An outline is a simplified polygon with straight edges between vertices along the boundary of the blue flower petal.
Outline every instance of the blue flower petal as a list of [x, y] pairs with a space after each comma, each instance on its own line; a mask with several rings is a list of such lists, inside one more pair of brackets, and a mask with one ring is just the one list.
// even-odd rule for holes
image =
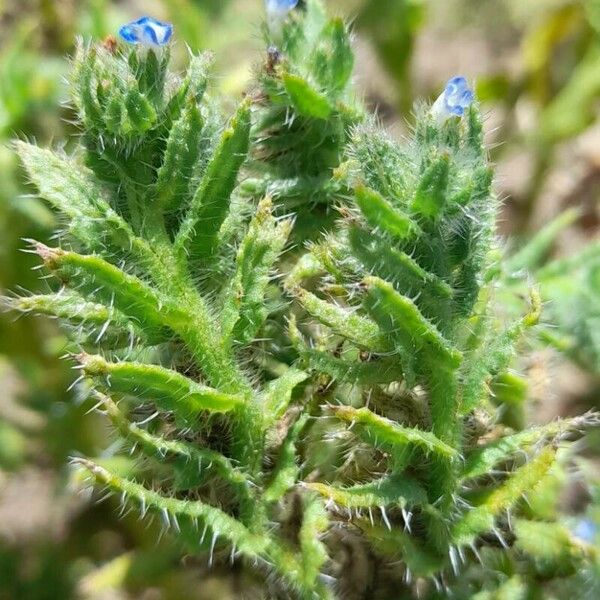
[[271, 16], [284, 16], [290, 11], [296, 7], [298, 3], [298, 0], [266, 0], [266, 7], [267, 13]]
[[587, 543], [593, 543], [598, 533], [598, 528], [594, 522], [587, 518], [583, 518], [578, 520], [572, 532], [575, 537]]
[[173, 31], [173, 26], [168, 23], [164, 23], [148, 16], [144, 16], [123, 26], [119, 30], [119, 34], [124, 41], [133, 44], [138, 44], [148, 47], [157, 47], [165, 45], [170, 41]]
[[150, 25], [144, 25], [143, 28], [143, 34], [145, 39], [149, 40], [152, 44], [157, 45], [159, 44], [157, 34], [154, 28]]
[[431, 109], [432, 114], [438, 118], [442, 122], [453, 116], [463, 116], [467, 108], [471, 105], [475, 98], [473, 90], [469, 86], [467, 80], [461, 76], [456, 76], [448, 81], [444, 90]]
[[123, 25], [119, 30], [119, 34], [122, 38], [124, 40], [129, 43], [137, 43], [137, 30], [129, 24], [127, 25]]

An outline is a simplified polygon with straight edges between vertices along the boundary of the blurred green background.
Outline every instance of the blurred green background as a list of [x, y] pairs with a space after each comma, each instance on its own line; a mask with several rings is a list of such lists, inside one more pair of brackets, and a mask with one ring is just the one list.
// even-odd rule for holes
[[[413, 103], [419, 98], [434, 99], [450, 76], [461, 73], [474, 81], [486, 115], [487, 137], [497, 169], [496, 190], [505, 203], [498, 229], [515, 250], [566, 208], [577, 207], [577, 211], [539, 259], [541, 269], [547, 268], [543, 288], [548, 313], [560, 326], [547, 336], [563, 353], [534, 345], [520, 368], [530, 376], [531, 420], [540, 421], [598, 406], [600, 386], [600, 270], [598, 233], [600, 214], [600, 0], [328, 0], [329, 9], [353, 21], [357, 59], [356, 85], [361, 96], [398, 137], [408, 130]], [[99, 505], [73, 490], [66, 465], [69, 454], [84, 453], [97, 456], [113, 442], [103, 420], [89, 412], [92, 406], [67, 389], [75, 375], [63, 359], [67, 340], [49, 320], [0, 313], [0, 599], [200, 599], [244, 597], [234, 577], [212, 572], [206, 577], [191, 559], [181, 562], [168, 540], [156, 542], [157, 530], [144, 530], [132, 516], [117, 517], [118, 499]], [[262, 0], [0, 0], [0, 295], [46, 287], [34, 259], [22, 251], [24, 237], [48, 240], [59, 223], [45, 205], [32, 196], [9, 145], [12, 138], [26, 138], [57, 146], [72, 144], [76, 133], [64, 79], [76, 35], [98, 39], [115, 32], [122, 23], [146, 13], [175, 23], [177, 63], [183, 64], [187, 49], [211, 48], [217, 55], [215, 85], [224, 96], [240, 96], [251, 80], [253, 67], [263, 59], [259, 30], [264, 8]], [[543, 264], [549, 257], [578, 256], [557, 276]], [[581, 260], [577, 252], [595, 240], [593, 260]], [[593, 436], [587, 440], [588, 465], [596, 463]], [[564, 499], [567, 510], [576, 511], [580, 496]]]

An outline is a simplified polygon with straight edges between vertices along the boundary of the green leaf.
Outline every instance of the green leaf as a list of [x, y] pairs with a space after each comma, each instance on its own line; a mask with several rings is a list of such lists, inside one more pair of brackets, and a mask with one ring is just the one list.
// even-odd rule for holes
[[181, 112], [186, 104], [192, 102], [199, 105], [203, 98], [208, 84], [210, 69], [215, 58], [211, 52], [205, 52], [197, 55], [191, 54], [190, 61], [185, 76], [180, 86], [171, 97], [165, 110], [167, 120], [164, 126], [166, 130], [169, 130], [173, 123], [180, 118]]
[[73, 70], [71, 78], [73, 84], [71, 88], [75, 104], [78, 109], [86, 128], [91, 130], [95, 129], [102, 130], [104, 126], [100, 107], [93, 89], [95, 82], [94, 72], [96, 64], [96, 53], [94, 48], [86, 47], [81, 40], [78, 40], [73, 65]]
[[30, 178], [38, 190], [40, 195], [54, 207], [75, 222], [83, 217], [96, 218], [103, 218], [110, 209], [101, 189], [92, 172], [71, 160], [31, 144], [19, 141], [15, 143], [16, 150]]
[[4, 303], [11, 309], [59, 318], [63, 322], [86, 332], [88, 336], [95, 338], [95, 344], [104, 341], [113, 346], [117, 345], [119, 340], [130, 343], [132, 336], [142, 340], [151, 345], [168, 341], [173, 334], [167, 329], [153, 331], [141, 329], [138, 325], [114, 308], [91, 302], [87, 302], [80, 296], [63, 290], [59, 294], [39, 295], [33, 295], [24, 297], [4, 299]]
[[475, 594], [472, 598], [472, 600], [526, 600], [527, 596], [527, 588], [522, 579], [519, 575], [514, 575], [502, 583], [493, 591], [482, 591]]
[[204, 411], [219, 412], [231, 411], [244, 402], [243, 397], [223, 393], [194, 381], [177, 372], [157, 365], [129, 362], [111, 363], [99, 356], [80, 354], [78, 359], [85, 375], [94, 379], [96, 383], [109, 390], [133, 396], [139, 401], [143, 398], [154, 401], [163, 410], [171, 411], [184, 421], [189, 421]]
[[321, 86], [328, 91], [330, 96], [334, 92], [342, 92], [346, 87], [350, 79], [354, 65], [354, 57], [350, 43], [348, 32], [342, 18], [334, 18], [329, 21], [321, 33], [321, 40], [313, 54], [312, 59], [315, 77]]
[[435, 219], [439, 217], [444, 210], [447, 199], [448, 184], [450, 165], [450, 159], [448, 154], [443, 154], [436, 157], [432, 160], [430, 165], [423, 174], [416, 191], [412, 203], [411, 208], [416, 214], [421, 215], [429, 219]]
[[373, 508], [392, 505], [405, 506], [420, 506], [427, 503], [427, 495], [425, 490], [413, 479], [402, 474], [387, 476], [372, 482], [342, 488], [321, 483], [306, 483], [305, 486], [344, 508]]
[[397, 528], [391, 530], [382, 525], [371, 524], [367, 521], [361, 521], [358, 525], [370, 542], [375, 553], [388, 557], [400, 558], [406, 565], [412, 574], [418, 577], [428, 577], [439, 573], [443, 566], [443, 560], [431, 551], [425, 544], [420, 543], [416, 537]]
[[348, 382], [362, 385], [385, 384], [403, 380], [404, 375], [402, 367], [397, 358], [390, 358], [386, 357], [376, 358], [362, 362], [345, 360], [334, 356], [329, 352], [321, 351], [306, 347], [301, 347], [300, 352], [302, 359], [306, 361], [311, 369], [319, 373], [325, 373], [339, 382]]
[[106, 395], [97, 393], [105, 412], [115, 427], [123, 437], [133, 443], [135, 448], [139, 448], [147, 455], [162, 463], [169, 457], [176, 459], [174, 466], [180, 481], [184, 481], [191, 487], [199, 485], [206, 476], [206, 472], [217, 475], [232, 486], [241, 496], [248, 498], [250, 483], [242, 471], [233, 466], [230, 460], [218, 452], [180, 440], [173, 440], [153, 435], [131, 422], [127, 418], [119, 409], [114, 401]]
[[578, 62], [576, 67], [570, 72], [567, 80], [560, 90], [546, 106], [540, 116], [538, 134], [543, 145], [552, 145], [561, 140], [568, 137], [573, 137], [582, 131], [595, 120], [594, 108], [600, 89], [600, 75], [596, 68], [600, 55], [600, 46], [592, 43], [587, 46], [585, 53]]
[[424, 269], [409, 255], [390, 246], [388, 242], [382, 239], [375, 233], [352, 225], [349, 229], [349, 242], [353, 252], [363, 264], [367, 272], [393, 284], [396, 289], [403, 294], [415, 297], [419, 296], [419, 304], [430, 306], [430, 311], [435, 312], [437, 305], [443, 305], [443, 300], [451, 298], [453, 294], [452, 288], [442, 279]]
[[592, 425], [597, 421], [597, 417], [593, 415], [584, 415], [584, 416], [567, 419], [562, 419], [537, 427], [533, 427], [517, 433], [503, 437], [482, 447], [478, 448], [468, 455], [461, 475], [464, 479], [478, 477], [490, 473], [496, 465], [506, 461], [515, 455], [518, 451], [527, 449], [546, 440], [559, 439], [571, 433], [580, 431], [584, 428]]
[[23, 142], [16, 142], [16, 149], [30, 178], [37, 188], [41, 196], [69, 219], [71, 232], [91, 250], [106, 251], [106, 242], [124, 252], [130, 257], [137, 259], [138, 264], [151, 269], [156, 269], [157, 261], [147, 241], [135, 235], [127, 222], [113, 210], [106, 199], [105, 194], [97, 179], [91, 171], [73, 160]]
[[369, 225], [376, 230], [380, 230], [388, 234], [393, 238], [402, 241], [415, 235], [420, 231], [418, 224], [412, 220], [410, 216], [397, 207], [393, 206], [383, 196], [377, 192], [364, 186], [360, 185], [355, 188], [355, 201]]
[[507, 260], [504, 267], [506, 272], [510, 275], [517, 273], [524, 270], [531, 271], [538, 267], [540, 263], [549, 250], [556, 239], [561, 232], [575, 222], [580, 216], [580, 209], [573, 208], [563, 212], [557, 217], [546, 225], [538, 232], [515, 254]]
[[473, 410], [483, 398], [494, 376], [498, 375], [508, 368], [511, 360], [516, 353], [516, 343], [527, 329], [536, 325], [541, 315], [541, 299], [538, 291], [533, 287], [530, 292], [531, 301], [530, 310], [516, 323], [504, 331], [499, 333], [493, 329], [493, 324], [485, 322], [485, 337], [477, 348], [468, 355], [468, 360], [464, 361], [461, 379], [460, 413], [466, 414]]
[[324, 272], [325, 268], [321, 261], [311, 252], [309, 252], [302, 255], [296, 262], [284, 281], [284, 286], [286, 290], [293, 294], [304, 280], [314, 277]]
[[523, 495], [535, 492], [536, 488], [555, 462], [556, 450], [547, 446], [527, 463], [509, 475], [507, 479], [487, 497], [483, 503], [467, 512], [463, 517], [454, 524], [451, 533], [453, 543], [460, 545], [470, 544], [480, 535], [491, 530], [494, 526], [495, 518], [521, 500]]
[[308, 415], [303, 415], [290, 427], [279, 451], [272, 477], [265, 490], [263, 498], [266, 502], [275, 502], [280, 500], [286, 493], [290, 489], [297, 483], [300, 469], [298, 463], [296, 444], [303, 429], [308, 419]]
[[138, 134], [142, 134], [146, 132], [154, 126], [157, 119], [157, 115], [154, 108], [147, 98], [134, 88], [131, 88], [125, 96], [125, 107], [127, 111], [128, 119], [128, 123], [122, 126], [126, 132], [132, 131]]
[[403, 451], [408, 445], [420, 448], [427, 453], [433, 453], [443, 457], [452, 458], [457, 455], [456, 450], [442, 441], [430, 432], [403, 426], [389, 419], [377, 415], [365, 407], [358, 409], [346, 406], [335, 406], [330, 409], [336, 417], [352, 424], [352, 429], [357, 431], [359, 436], [366, 442], [376, 447], [380, 446], [389, 448], [393, 451]]
[[600, 241], [592, 241], [579, 252], [574, 255], [552, 261], [547, 265], [538, 270], [535, 278], [543, 283], [556, 277], [567, 276], [571, 276], [573, 272], [579, 269], [592, 266], [600, 263]]
[[40, 243], [35, 243], [35, 249], [46, 265], [58, 278], [74, 287], [83, 295], [113, 307], [137, 323], [152, 336], [186, 318], [175, 308], [168, 308], [165, 304], [149, 286], [139, 279], [124, 272], [97, 256], [91, 255], [82, 255], [57, 248], [52, 249]]
[[374, 352], [384, 352], [390, 349], [390, 345], [375, 322], [357, 314], [355, 310], [346, 309], [321, 299], [309, 292], [301, 288], [295, 288], [293, 292], [300, 303], [307, 312], [336, 333], [346, 338], [358, 346]]
[[223, 313], [223, 333], [231, 336], [236, 343], [246, 344], [252, 341], [260, 329], [268, 315], [265, 299], [265, 294], [273, 266], [284, 247], [292, 227], [291, 220], [282, 220], [278, 224], [272, 215], [272, 202], [267, 198], [260, 203], [256, 215], [252, 220], [248, 231], [241, 244], [237, 254], [235, 270], [231, 284], [227, 287]]
[[395, 347], [399, 346], [405, 351], [427, 358], [429, 369], [436, 365], [453, 369], [460, 365], [461, 355], [441, 334], [434, 325], [425, 318], [412, 300], [403, 296], [394, 290], [391, 284], [377, 277], [367, 277], [364, 281], [367, 288], [367, 294], [365, 300], [365, 305], [371, 316], [393, 341]]
[[166, 47], [164, 52], [159, 53], [151, 52], [144, 54], [135, 52], [131, 52], [128, 58], [130, 66], [138, 83], [138, 87], [141, 93], [151, 104], [155, 108], [162, 108], [165, 85], [170, 58], [170, 48]]
[[187, 101], [180, 114], [170, 130], [162, 164], [158, 172], [156, 184], [156, 202], [158, 206], [152, 209], [167, 213], [178, 211], [182, 206], [186, 206], [190, 192], [190, 185], [200, 153], [203, 128], [204, 123], [195, 98]]
[[238, 521], [219, 509], [198, 501], [188, 500], [166, 497], [135, 482], [120, 477], [91, 461], [81, 458], [74, 458], [71, 463], [89, 473], [97, 485], [102, 485], [122, 496], [125, 502], [132, 504], [145, 516], [148, 511], [156, 513], [181, 532], [185, 526], [188, 531], [196, 531], [194, 536], [196, 545], [201, 545], [204, 539], [197, 527], [198, 523], [207, 527], [215, 541], [219, 536], [251, 559], [260, 556], [266, 548], [268, 540], [251, 532]]
[[321, 501], [315, 497], [305, 496], [303, 500], [303, 507], [302, 522], [299, 534], [300, 549], [302, 560], [302, 578], [305, 586], [309, 589], [314, 588], [321, 573], [321, 569], [328, 559], [327, 547], [320, 539], [329, 526], [329, 519]]
[[517, 538], [516, 547], [533, 558], [538, 572], [544, 576], [551, 577], [563, 577], [573, 574], [584, 561], [586, 553], [584, 548], [576, 542], [568, 530], [562, 524], [551, 522], [539, 522], [522, 519], [516, 519], [514, 523], [514, 530]]
[[303, 371], [290, 367], [279, 377], [269, 382], [265, 388], [262, 404], [265, 414], [265, 424], [269, 426], [283, 416], [290, 403], [294, 388], [308, 378], [308, 374]]
[[282, 77], [285, 89], [290, 99], [292, 105], [301, 115], [317, 119], [326, 119], [331, 115], [333, 108], [326, 96], [322, 94], [310, 86], [308, 82], [302, 78], [293, 74], [285, 73]]
[[194, 260], [203, 260], [202, 266], [206, 268], [206, 262], [212, 258], [218, 247], [218, 234], [229, 209], [231, 196], [237, 182], [239, 170], [245, 161], [248, 153], [250, 128], [251, 122], [250, 103], [247, 99], [240, 106], [230, 125], [223, 134], [213, 157], [208, 165], [175, 240], [175, 249], [181, 261], [186, 262], [188, 256]]

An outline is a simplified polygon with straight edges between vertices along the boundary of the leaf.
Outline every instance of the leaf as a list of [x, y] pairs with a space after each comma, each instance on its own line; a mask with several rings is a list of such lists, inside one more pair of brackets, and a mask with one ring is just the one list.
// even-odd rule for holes
[[88, 242], [86, 230], [81, 222], [84, 218], [91, 219], [102, 219], [108, 217], [107, 224], [118, 225], [122, 236], [132, 235], [129, 226], [114, 213], [104, 198], [103, 191], [92, 172], [72, 160], [36, 146], [19, 141], [15, 143], [16, 150], [31, 180], [43, 198], [72, 221], [75, 231], [84, 243]]
[[296, 447], [300, 434], [308, 419], [308, 415], [304, 414], [289, 429], [280, 449], [275, 465], [272, 478], [265, 490], [263, 498], [266, 502], [275, 502], [280, 500], [286, 493], [290, 489], [297, 483], [299, 471], [298, 459]]
[[393, 341], [395, 346], [401, 346], [406, 352], [416, 355], [423, 355], [429, 362], [427, 363], [430, 368], [436, 365], [454, 368], [459, 366], [461, 359], [461, 355], [440, 333], [435, 326], [423, 316], [413, 301], [396, 292], [388, 282], [376, 277], [367, 277], [364, 281], [367, 288], [367, 294], [365, 300], [365, 305], [371, 316]]
[[162, 343], [169, 340], [173, 334], [167, 329], [153, 331], [141, 329], [138, 325], [114, 308], [110, 308], [104, 305], [86, 301], [76, 294], [61, 290], [58, 294], [34, 295], [16, 298], [7, 298], [3, 301], [9, 308], [23, 312], [47, 315], [58, 318], [64, 323], [82, 330], [97, 343], [104, 341], [113, 346], [118, 346], [119, 341], [130, 343], [132, 336], [143, 340], [150, 345]]
[[355, 187], [354, 195], [356, 203], [368, 223], [373, 229], [382, 231], [388, 234], [393, 238], [398, 240], [403, 241], [419, 233], [420, 229], [417, 223], [407, 214], [397, 207], [393, 206], [379, 193], [362, 185]]
[[16, 148], [29, 176], [43, 198], [68, 218], [70, 230], [86, 247], [99, 252], [107, 252], [107, 243], [111, 249], [117, 249], [151, 273], [162, 273], [160, 263], [146, 240], [135, 235], [130, 225], [109, 205], [102, 187], [93, 172], [69, 158], [64, 158], [50, 151], [22, 142], [16, 142]]
[[329, 520], [326, 512], [320, 500], [315, 497], [305, 496], [303, 500], [303, 507], [302, 522], [299, 535], [303, 583], [309, 589], [314, 588], [321, 573], [321, 569], [329, 557], [326, 546], [320, 539], [329, 526]]
[[589, 268], [600, 263], [600, 241], [592, 241], [579, 252], [572, 256], [554, 260], [540, 269], [536, 273], [536, 280], [546, 283], [554, 278], [566, 276], [572, 276], [578, 269]]
[[255, 558], [261, 555], [267, 546], [267, 540], [249, 531], [244, 525], [221, 510], [199, 501], [183, 500], [164, 496], [137, 483], [120, 477], [89, 460], [81, 458], [72, 458], [72, 464], [79, 468], [83, 469], [91, 475], [97, 485], [101, 485], [121, 495], [125, 502], [132, 504], [145, 516], [147, 511], [155, 512], [164, 518], [168, 526], [172, 525], [181, 532], [186, 527], [190, 538], [195, 530], [195, 545], [201, 545], [206, 535], [197, 530], [197, 522], [210, 530], [214, 540], [221, 536], [238, 550], [250, 558]]
[[161, 166], [158, 171], [156, 183], [156, 202], [158, 206], [152, 209], [167, 213], [175, 212], [187, 204], [190, 192], [190, 185], [200, 154], [202, 143], [202, 136], [204, 124], [196, 98], [187, 101], [182, 110], [180, 116], [173, 124], [170, 130]]
[[363, 264], [367, 272], [393, 284], [396, 290], [404, 295], [418, 298], [417, 302], [421, 305], [427, 306], [434, 315], [440, 305], [444, 307], [444, 300], [452, 298], [453, 292], [449, 284], [442, 279], [424, 269], [412, 258], [407, 254], [393, 247], [387, 241], [382, 239], [374, 232], [351, 225], [348, 236], [350, 246], [354, 254]]
[[293, 74], [285, 73], [282, 77], [285, 89], [290, 99], [292, 105], [301, 115], [318, 119], [326, 119], [331, 115], [333, 108], [326, 96], [311, 87], [309, 83], [304, 79]]
[[561, 438], [569, 433], [578, 431], [597, 422], [597, 415], [586, 415], [568, 419], [560, 419], [542, 426], [529, 428], [525, 430], [499, 439], [475, 450], [467, 456], [461, 476], [465, 479], [478, 477], [490, 473], [500, 463], [507, 461], [516, 453], [548, 440]]
[[531, 271], [537, 267], [551, 247], [554, 242], [560, 233], [576, 221], [580, 216], [580, 209], [573, 208], [565, 211], [545, 226], [538, 232], [516, 253], [507, 260], [504, 267], [505, 271], [510, 275], [518, 273], [524, 270]]
[[248, 153], [251, 118], [249, 101], [243, 101], [232, 120], [230, 126], [223, 134], [213, 157], [208, 165], [175, 240], [175, 250], [181, 261], [186, 262], [188, 256], [195, 260], [204, 260], [203, 267], [216, 251], [218, 244], [218, 233], [229, 209], [231, 195], [235, 187], [240, 169], [246, 159]]
[[313, 54], [312, 59], [315, 77], [321, 86], [331, 95], [336, 92], [342, 92], [347, 86], [351, 76], [354, 64], [354, 58], [347, 30], [341, 18], [335, 18], [330, 20], [321, 32], [321, 40]]
[[321, 351], [303, 346], [299, 349], [302, 359], [306, 361], [311, 369], [320, 373], [325, 373], [339, 382], [347, 382], [362, 385], [385, 384], [403, 380], [404, 374], [401, 365], [396, 357], [389, 358], [387, 357], [375, 358], [363, 362], [346, 360], [334, 356], [329, 352]]
[[273, 266], [284, 247], [292, 227], [291, 220], [283, 220], [277, 223], [272, 214], [272, 202], [267, 199], [261, 202], [237, 253], [235, 271], [231, 284], [227, 287], [223, 311], [223, 334], [231, 336], [232, 340], [239, 344], [246, 344], [252, 341], [260, 329], [268, 315], [265, 298], [265, 294]]
[[233, 466], [230, 460], [218, 452], [179, 440], [172, 440], [153, 435], [131, 422], [127, 418], [119, 409], [113, 400], [103, 394], [97, 394], [107, 415], [115, 427], [124, 438], [133, 442], [135, 448], [140, 448], [147, 455], [160, 462], [164, 462], [165, 457], [174, 457], [178, 461], [174, 464], [180, 480], [187, 482], [191, 487], [199, 485], [204, 477], [206, 471], [213, 472], [231, 485], [242, 496], [248, 499], [250, 483], [242, 471]]
[[210, 387], [204, 386], [176, 372], [157, 365], [129, 362], [111, 363], [98, 356], [80, 354], [78, 358], [82, 369], [86, 376], [92, 377], [95, 382], [112, 391], [130, 395], [138, 399], [145, 398], [154, 401], [162, 410], [172, 411], [184, 421], [196, 418], [202, 411], [221, 412], [231, 411], [244, 402], [243, 397], [223, 393]]
[[418, 185], [412, 202], [411, 209], [417, 214], [430, 219], [437, 219], [442, 213], [445, 207], [447, 200], [448, 184], [450, 165], [450, 159], [448, 154], [442, 154], [434, 158], [429, 166], [424, 172]]
[[493, 591], [481, 591], [472, 596], [472, 600], [526, 600], [527, 596], [527, 588], [522, 579], [519, 575], [514, 575], [502, 583]]
[[559, 523], [551, 522], [531, 521], [517, 518], [514, 522], [514, 530], [517, 538], [516, 547], [533, 558], [538, 572], [545, 576], [552, 577], [563, 577], [573, 574], [586, 557], [585, 549], [576, 542], [568, 530]]
[[152, 581], [156, 581], [171, 570], [173, 562], [177, 556], [175, 549], [164, 544], [159, 549], [155, 548], [142, 550], [138, 549], [122, 553], [94, 567], [83, 575], [78, 581], [78, 588], [82, 597], [96, 597], [112, 593], [116, 589], [147, 585]]
[[125, 107], [127, 112], [128, 120], [127, 124], [122, 124], [121, 132], [133, 132], [137, 134], [144, 134], [155, 125], [157, 118], [156, 111], [148, 99], [135, 88], [130, 88], [125, 97]]
[[597, 44], [590, 44], [574, 70], [569, 73], [570, 77], [540, 115], [539, 134], [543, 143], [551, 145], [567, 137], [573, 137], [586, 128], [594, 119], [594, 108], [596, 99], [600, 91], [600, 75], [595, 67], [600, 59], [600, 49]]
[[494, 526], [495, 518], [521, 500], [524, 494], [532, 493], [548, 472], [554, 463], [556, 451], [548, 446], [527, 463], [512, 473], [508, 477], [499, 487], [494, 490], [482, 504], [466, 512], [464, 516], [453, 525], [451, 532], [451, 538], [454, 544], [461, 545], [470, 544], [480, 535], [491, 530]]
[[165, 85], [170, 58], [170, 49], [165, 49], [166, 51], [159, 54], [152, 52], [144, 54], [130, 53], [128, 58], [131, 70], [136, 78], [140, 92], [146, 97], [154, 108], [162, 108], [165, 89]]
[[151, 335], [173, 326], [184, 318], [177, 308], [168, 308], [151, 288], [141, 280], [126, 273], [96, 255], [82, 255], [57, 248], [50, 248], [40, 243], [35, 243], [35, 249], [46, 265], [60, 279], [77, 288], [81, 295], [102, 301], [106, 305], [113, 306], [119, 311], [137, 323]]
[[289, 405], [294, 388], [308, 378], [308, 374], [302, 371], [289, 366], [281, 376], [271, 381], [266, 385], [263, 397], [262, 404], [264, 412], [264, 419], [267, 427], [282, 417]]
[[427, 495], [425, 490], [413, 479], [403, 474], [401, 475], [392, 475], [364, 484], [359, 484], [349, 487], [338, 487], [320, 483], [305, 483], [306, 487], [329, 499], [339, 506], [346, 508], [372, 508], [391, 505], [406, 506], [420, 506], [427, 503]]
[[307, 279], [318, 275], [325, 271], [325, 267], [320, 261], [311, 251], [302, 255], [296, 262], [284, 281], [284, 287], [288, 292], [293, 294], [295, 290], [297, 290], [302, 282]]
[[390, 448], [401, 452], [406, 446], [416, 446], [428, 453], [432, 452], [440, 456], [451, 458], [457, 455], [456, 449], [443, 442], [430, 432], [425, 431], [400, 425], [389, 419], [377, 415], [365, 407], [358, 409], [346, 406], [337, 406], [330, 409], [336, 417], [353, 424], [352, 429], [356, 429], [361, 438], [366, 442], [376, 447], [381, 446]]
[[428, 577], [439, 573], [443, 566], [443, 562], [440, 557], [432, 553], [430, 549], [412, 535], [397, 528], [390, 530], [383, 525], [373, 524], [363, 520], [357, 524], [370, 542], [375, 553], [388, 557], [400, 558], [406, 565], [412, 574], [418, 577]]
[[355, 310], [345, 309], [329, 302], [322, 300], [313, 294], [301, 288], [297, 288], [292, 291], [300, 303], [306, 311], [322, 323], [328, 326], [336, 333], [346, 338], [358, 346], [374, 352], [384, 352], [390, 349], [389, 343], [382, 334], [376, 323], [369, 319], [357, 314]]
[[461, 388], [460, 413], [466, 414], [473, 410], [482, 399], [489, 384], [494, 376], [498, 375], [508, 368], [511, 360], [516, 352], [516, 343], [527, 329], [538, 324], [541, 313], [541, 299], [538, 291], [533, 287], [530, 292], [531, 301], [530, 310], [516, 323], [504, 331], [499, 333], [493, 330], [491, 323], [484, 323], [486, 338], [480, 341], [480, 347], [474, 350], [463, 363], [464, 367], [461, 376], [462, 381]]
[[73, 83], [72, 90], [74, 101], [85, 125], [90, 130], [97, 129], [101, 131], [104, 127], [101, 110], [93, 90], [95, 83], [94, 71], [96, 64], [96, 53], [94, 47], [86, 47], [79, 38], [76, 45], [76, 50], [73, 63], [73, 71], [71, 79]]
[[166, 121], [164, 127], [168, 131], [171, 127], [174, 121], [180, 119], [182, 109], [188, 103], [192, 101], [199, 105], [203, 98], [208, 84], [210, 69], [215, 58], [211, 52], [204, 52], [199, 54], [191, 54], [190, 61], [185, 76], [180, 86], [175, 92], [169, 100], [165, 112]]

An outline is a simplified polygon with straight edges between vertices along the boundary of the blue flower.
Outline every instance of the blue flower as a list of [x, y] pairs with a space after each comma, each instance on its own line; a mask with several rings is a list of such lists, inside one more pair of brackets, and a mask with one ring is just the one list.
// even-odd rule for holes
[[449, 80], [443, 92], [432, 107], [431, 113], [441, 121], [444, 121], [453, 116], [463, 116], [466, 108], [470, 106], [474, 99], [474, 92], [469, 86], [467, 80], [460, 75]]
[[582, 541], [590, 544], [594, 543], [594, 541], [598, 533], [598, 528], [594, 522], [587, 518], [579, 519], [572, 530], [572, 534], [577, 538]]
[[131, 44], [139, 44], [148, 47], [157, 47], [165, 45], [170, 41], [173, 31], [173, 25], [161, 22], [151, 17], [146, 16], [122, 26], [119, 30], [119, 35], [127, 42]]
[[266, 0], [266, 6], [267, 14], [271, 17], [284, 17], [289, 12], [297, 6], [299, 0]]

